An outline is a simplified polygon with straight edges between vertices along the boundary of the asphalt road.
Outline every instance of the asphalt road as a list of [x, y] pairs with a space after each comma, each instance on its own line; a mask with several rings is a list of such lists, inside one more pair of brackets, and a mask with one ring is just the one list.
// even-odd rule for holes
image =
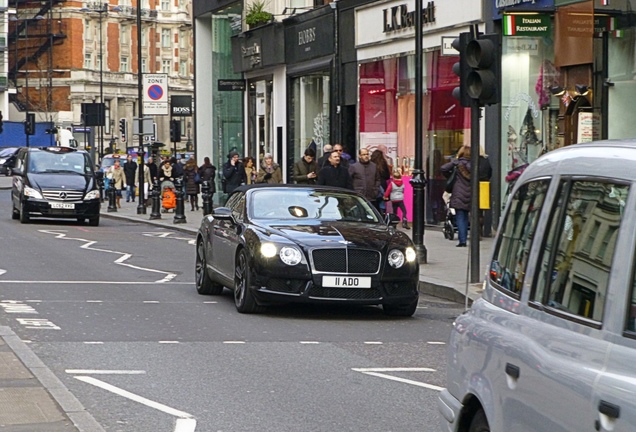
[[147, 225], [103, 219], [99, 227], [56, 221], [36, 221], [25, 225], [11, 219], [9, 191], [0, 191], [0, 324], [11, 327], [89, 411], [105, 430], [139, 432], [246, 431], [434, 431], [439, 423], [436, 402], [437, 393], [445, 384], [445, 342], [454, 317], [461, 312], [461, 305], [431, 297], [422, 297], [414, 318], [387, 318], [379, 307], [279, 306], [259, 315], [238, 315], [229, 289], [217, 297], [198, 296], [194, 287], [194, 236]]

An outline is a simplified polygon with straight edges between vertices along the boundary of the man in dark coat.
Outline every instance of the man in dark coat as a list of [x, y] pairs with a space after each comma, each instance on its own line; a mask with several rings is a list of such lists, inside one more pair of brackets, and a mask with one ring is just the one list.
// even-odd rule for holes
[[246, 174], [243, 165], [240, 161], [238, 152], [234, 151], [231, 151], [228, 156], [228, 161], [223, 166], [223, 178], [225, 181], [225, 187], [224, 192], [229, 194], [241, 185], [246, 183]]
[[151, 155], [147, 160], [146, 166], [148, 167], [152, 181], [154, 182], [155, 179], [157, 179], [158, 172], [158, 168], [156, 164], [154, 163], [154, 159]]
[[331, 144], [325, 144], [323, 147], [323, 155], [319, 158], [317, 160], [317, 169], [319, 170], [321, 169], [328, 164], [328, 159], [330, 154], [333, 150], [333, 148]]
[[327, 165], [318, 172], [317, 180], [316, 184], [345, 188], [349, 189], [353, 189], [352, 180], [347, 169], [340, 165], [340, 153], [335, 151], [330, 154]]
[[137, 169], [137, 163], [133, 159], [131, 155], [128, 155], [126, 162], [123, 167], [126, 181], [126, 202], [135, 202], [135, 176]]
[[377, 197], [379, 192], [380, 182], [380, 176], [375, 163], [370, 161], [369, 149], [360, 149], [359, 154], [359, 162], [349, 166], [349, 173], [352, 178], [353, 189], [364, 196], [377, 207]]
[[315, 184], [317, 175], [317, 164], [315, 160], [315, 151], [311, 148], [307, 148], [304, 153], [304, 155], [294, 166], [293, 175], [294, 179], [297, 184]]

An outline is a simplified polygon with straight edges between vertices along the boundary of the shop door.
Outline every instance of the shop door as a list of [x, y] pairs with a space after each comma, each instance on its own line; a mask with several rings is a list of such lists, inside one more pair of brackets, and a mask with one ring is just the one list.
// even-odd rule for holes
[[265, 153], [272, 153], [276, 162], [280, 162], [278, 159], [279, 155], [275, 155], [275, 149], [273, 137], [273, 127], [271, 111], [272, 83], [272, 79], [264, 79], [251, 82], [248, 102], [249, 110], [248, 134], [249, 138], [249, 143], [248, 154], [254, 156], [259, 167]]

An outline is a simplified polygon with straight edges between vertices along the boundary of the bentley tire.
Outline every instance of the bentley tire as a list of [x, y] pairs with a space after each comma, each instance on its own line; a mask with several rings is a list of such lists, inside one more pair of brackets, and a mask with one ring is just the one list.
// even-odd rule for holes
[[99, 226], [100, 218], [98, 215], [97, 217], [91, 218], [88, 220], [89, 226], [95, 226], [93, 227]]
[[234, 291], [235, 305], [238, 312], [248, 314], [261, 312], [264, 308], [258, 305], [251, 291], [251, 281], [247, 254], [245, 250], [241, 250], [237, 259], [235, 267], [234, 284], [235, 282]]
[[214, 283], [209, 276], [207, 270], [207, 265], [205, 255], [205, 248], [203, 240], [199, 239], [197, 243], [196, 253], [195, 274], [195, 281], [197, 292], [202, 295], [219, 295], [223, 290], [223, 286], [219, 284]]
[[13, 206], [12, 213], [12, 219], [15, 220], [16, 220], [20, 219], [20, 212], [14, 207]]
[[23, 224], [29, 223], [30, 222], [30, 218], [28, 213], [23, 206], [23, 207], [20, 212], [19, 215], [20, 222]]
[[408, 317], [412, 316], [415, 312], [417, 308], [418, 302], [417, 298], [410, 303], [406, 304], [384, 304], [383, 309], [384, 313], [389, 316], [397, 316]]

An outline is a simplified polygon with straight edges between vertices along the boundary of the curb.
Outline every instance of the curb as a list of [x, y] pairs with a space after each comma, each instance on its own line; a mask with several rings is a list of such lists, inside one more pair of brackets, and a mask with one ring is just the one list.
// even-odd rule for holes
[[0, 336], [24, 365], [36, 378], [59, 405], [61, 409], [69, 418], [80, 432], [106, 432], [103, 428], [85, 408], [81, 403], [55, 375], [19, 337], [8, 327], [4, 326], [0, 326]]

